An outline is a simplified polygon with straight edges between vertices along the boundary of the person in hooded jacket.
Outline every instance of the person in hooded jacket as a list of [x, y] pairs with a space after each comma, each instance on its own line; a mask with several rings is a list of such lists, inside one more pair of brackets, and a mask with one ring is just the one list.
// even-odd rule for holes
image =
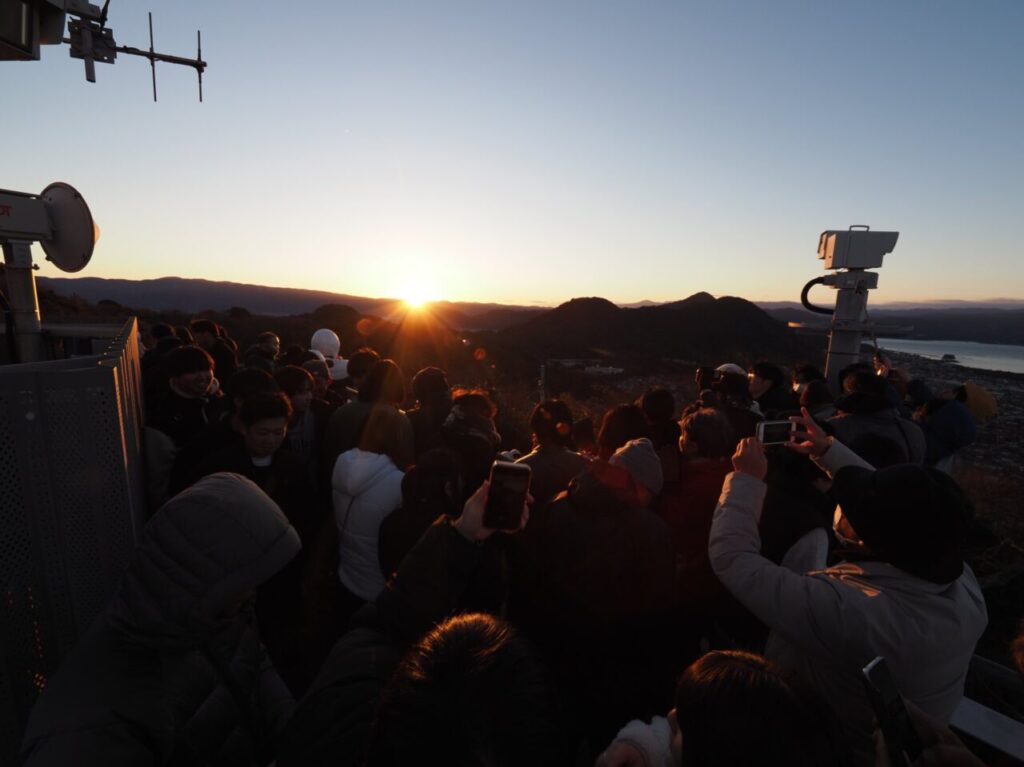
[[284, 566], [300, 551], [299, 537], [274, 502], [248, 479], [227, 473], [207, 477], [166, 503], [148, 523], [112, 601], [64, 660], [33, 709], [22, 744], [23, 762], [31, 767], [65, 765], [115, 767], [133, 765], [265, 765], [274, 759], [277, 741], [295, 704], [269, 660], [258, 635], [249, 600], [252, 591]]
[[873, 433], [886, 437], [904, 446], [911, 462], [920, 465], [924, 463], [926, 455], [926, 438], [920, 426], [911, 420], [902, 417], [894, 406], [888, 393], [889, 387], [885, 380], [866, 370], [849, 374], [843, 383], [849, 390], [834, 402], [839, 413], [827, 421], [836, 438], [845, 445], [849, 445], [864, 433]]
[[964, 563], [961, 546], [972, 512], [969, 500], [951, 478], [938, 470], [905, 464], [876, 470], [836, 439], [828, 437], [805, 411], [793, 421], [799, 425], [789, 449], [808, 455], [833, 478], [831, 492], [839, 504], [835, 516], [835, 534], [847, 547], [841, 562], [826, 568], [827, 535], [819, 528], [808, 533], [789, 550], [779, 566], [762, 556], [758, 524], [766, 488], [763, 480], [767, 469], [763, 447], [755, 440], [743, 440], [733, 458], [734, 472], [727, 477], [711, 529], [709, 554], [713, 570], [727, 589], [772, 630], [765, 656], [801, 674], [827, 696], [837, 713], [856, 764], [874, 764], [873, 717], [859, 671], [878, 655], [884, 657], [903, 696], [927, 713], [947, 723], [962, 698], [969, 661], [988, 620], [985, 600], [973, 571]]
[[370, 411], [359, 447], [348, 450], [338, 456], [332, 476], [333, 509], [338, 533], [338, 578], [345, 589], [361, 603], [374, 600], [384, 588], [385, 580], [380, 570], [378, 544], [380, 527], [383, 520], [401, 505], [403, 471], [397, 467], [395, 457], [404, 448], [392, 437], [400, 431], [387, 421], [400, 418], [407, 424], [404, 415], [392, 407], [381, 405]]

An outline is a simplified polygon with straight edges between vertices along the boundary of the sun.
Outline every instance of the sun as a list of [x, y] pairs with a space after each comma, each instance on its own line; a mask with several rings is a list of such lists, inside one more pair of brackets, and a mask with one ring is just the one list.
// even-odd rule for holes
[[398, 292], [402, 301], [409, 310], [418, 310], [422, 309], [434, 299], [428, 287], [421, 285], [406, 286]]

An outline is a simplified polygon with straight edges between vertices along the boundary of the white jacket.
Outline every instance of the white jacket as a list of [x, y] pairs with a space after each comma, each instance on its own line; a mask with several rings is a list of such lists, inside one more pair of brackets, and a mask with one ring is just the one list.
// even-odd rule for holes
[[401, 505], [401, 483], [404, 475], [386, 455], [368, 452], [354, 448], [340, 454], [335, 463], [332, 478], [333, 507], [339, 534], [339, 559], [338, 576], [343, 585], [354, 594], [367, 601], [374, 600], [386, 584], [377, 558], [379, 530], [382, 520]]
[[[979, 584], [968, 565], [959, 579], [943, 586], [917, 577], [884, 562], [844, 563], [802, 574], [774, 564], [760, 555], [759, 520], [766, 487], [763, 482], [747, 474], [733, 473], [726, 477], [708, 541], [712, 569], [730, 592], [773, 631], [765, 654], [777, 663], [798, 670], [831, 701], [862, 762], [871, 763], [872, 714], [860, 678], [860, 669], [876, 656], [884, 656], [903, 695], [931, 715], [947, 722], [961, 699], [968, 665], [976, 643], [987, 623], [987, 612]], [[837, 440], [818, 463], [831, 474], [845, 465], [867, 465]]]

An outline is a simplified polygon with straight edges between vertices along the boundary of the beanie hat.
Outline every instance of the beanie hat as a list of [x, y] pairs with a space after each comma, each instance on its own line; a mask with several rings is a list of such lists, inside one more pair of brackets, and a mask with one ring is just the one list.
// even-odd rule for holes
[[611, 457], [608, 463], [626, 469], [637, 484], [641, 485], [655, 495], [659, 493], [663, 486], [663, 475], [661, 461], [650, 440], [646, 438], [639, 438], [628, 442], [617, 450]]
[[837, 471], [830, 493], [867, 547], [876, 556], [909, 573], [936, 583], [948, 583], [957, 579], [963, 571], [962, 539], [973, 516], [973, 509], [966, 495], [950, 476], [934, 468], [903, 464], [878, 470], [849, 466]]

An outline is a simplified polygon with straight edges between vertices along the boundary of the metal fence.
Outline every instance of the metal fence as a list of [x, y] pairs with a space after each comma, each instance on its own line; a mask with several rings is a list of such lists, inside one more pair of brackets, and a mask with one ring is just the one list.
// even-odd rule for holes
[[101, 345], [106, 347], [97, 354], [58, 361], [0, 366], [0, 764], [16, 764], [16, 753], [29, 711], [58, 664], [112, 596], [120, 576], [127, 565], [145, 517], [142, 450], [141, 383], [137, 320], [132, 319]]

